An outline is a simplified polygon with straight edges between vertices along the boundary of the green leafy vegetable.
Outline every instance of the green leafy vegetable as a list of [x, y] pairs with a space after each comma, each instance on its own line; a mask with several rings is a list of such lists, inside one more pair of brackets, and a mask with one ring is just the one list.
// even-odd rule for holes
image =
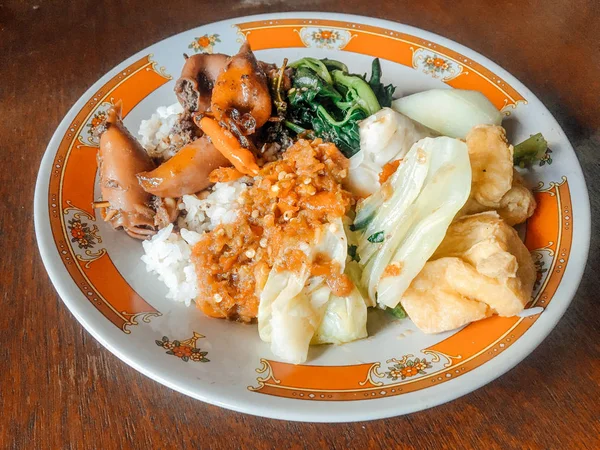
[[384, 241], [384, 231], [380, 231], [370, 235], [367, 239], [368, 241], [372, 243], [380, 243]]
[[398, 304], [396, 307], [392, 308], [386, 308], [386, 312], [387, 312], [397, 318], [402, 319], [406, 318], [407, 317], [407, 313], [406, 312], [401, 305], [402, 304]]
[[548, 146], [547, 142], [541, 133], [537, 133], [514, 147], [514, 164], [523, 168], [531, 165], [535, 162], [543, 159], [548, 151]]
[[324, 81], [329, 84], [333, 84], [333, 81], [329, 72], [328, 68], [324, 62], [315, 58], [307, 57], [299, 60], [288, 65], [293, 68], [299, 68], [303, 67], [311, 69], [314, 72]]
[[341, 70], [345, 72], [348, 72], [348, 67], [343, 63], [342, 62], [325, 58], [320, 61], [325, 65], [327, 69], [331, 71], [334, 70]]
[[376, 215], [376, 211], [371, 211], [369, 215], [363, 214], [359, 214], [365, 210], [361, 210], [357, 215], [353, 224], [350, 225], [350, 230], [353, 231], [361, 230], [367, 227]]
[[357, 246], [355, 245], [349, 245], [348, 248], [348, 254], [351, 258], [353, 261], [360, 262], [360, 257], [357, 253]]
[[381, 109], [381, 107], [370, 85], [360, 76], [347, 74], [339, 70], [334, 70], [332, 73], [336, 88], [345, 92], [346, 102], [336, 104], [340, 107], [358, 105], [369, 115], [373, 114]]
[[290, 103], [294, 104], [303, 101], [310, 102], [318, 97], [323, 100], [328, 100], [335, 103], [342, 100], [342, 95], [334, 88], [332, 84], [323, 79], [319, 74], [308, 67], [301, 67], [297, 69], [293, 78], [293, 89], [288, 92]]
[[372, 63], [371, 76], [369, 83], [372, 90], [379, 102], [382, 107], [390, 107], [392, 102], [393, 95], [396, 89], [396, 87], [390, 84], [391, 85], [384, 86], [381, 82], [381, 77], [382, 73], [381, 66], [379, 59], [375, 58]]
[[306, 133], [307, 131], [306, 129], [292, 122], [286, 120], [285, 122], [284, 120], [284, 125], [293, 131], [298, 134], [302, 133]]
[[292, 87], [288, 92], [288, 113], [284, 125], [290, 130], [299, 134], [312, 130], [316, 136], [334, 143], [346, 157], [350, 157], [360, 150], [360, 139], [358, 123], [365, 118], [381, 109], [380, 98], [387, 104], [391, 102], [391, 96], [394, 90], [393, 86], [384, 87], [381, 83], [381, 68], [378, 61], [374, 62], [372, 78], [368, 83], [362, 76], [350, 74], [346, 65], [338, 61], [326, 59], [304, 58], [289, 65], [296, 70], [292, 77]]

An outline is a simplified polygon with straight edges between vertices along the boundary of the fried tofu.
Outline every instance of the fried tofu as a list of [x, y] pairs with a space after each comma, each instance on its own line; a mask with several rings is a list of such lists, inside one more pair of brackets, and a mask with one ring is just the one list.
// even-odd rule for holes
[[468, 134], [466, 138], [472, 170], [472, 185], [470, 198], [459, 213], [457, 217], [488, 211], [497, 211], [504, 220], [511, 226], [523, 222], [533, 214], [536, 204], [533, 194], [524, 184], [523, 179], [513, 167], [513, 146], [508, 144], [505, 131], [502, 127], [493, 125], [480, 125], [473, 128]]
[[508, 317], [520, 313], [530, 299], [536, 275], [535, 267], [531, 255], [514, 230], [494, 211], [459, 218], [450, 226], [444, 240], [402, 297], [401, 302], [408, 315], [418, 328], [427, 333], [447, 331], [494, 314]]
[[528, 218], [532, 216], [537, 205], [533, 193], [525, 186], [524, 181], [520, 175], [515, 169], [513, 176], [513, 184], [511, 188], [503, 197], [497, 209], [498, 214], [511, 226], [525, 222]]

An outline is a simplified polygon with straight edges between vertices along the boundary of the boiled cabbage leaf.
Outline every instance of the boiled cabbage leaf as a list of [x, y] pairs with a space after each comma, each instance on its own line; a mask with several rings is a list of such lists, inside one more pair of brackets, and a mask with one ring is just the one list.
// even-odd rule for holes
[[[284, 360], [296, 364], [302, 363], [306, 360], [310, 343], [340, 343], [366, 337], [366, 302], [356, 287], [347, 298], [334, 296], [323, 277], [310, 275], [309, 262], [296, 271], [272, 269], [260, 296], [258, 319], [259, 334], [262, 340], [271, 343], [271, 349], [274, 354]], [[325, 225], [316, 234], [313, 245], [297, 246], [307, 254], [308, 261], [313, 261], [317, 255], [326, 255], [328, 259], [337, 263], [342, 271], [346, 265], [348, 244], [342, 220], [340, 219]]]
[[361, 122], [359, 126], [360, 140], [360, 151], [351, 158], [348, 176], [345, 182], [345, 187], [356, 195], [365, 197], [377, 191], [380, 187], [379, 176], [385, 164], [403, 158], [408, 152], [413, 144], [422, 138], [432, 136], [431, 132], [427, 128], [390, 108], [382, 108], [382, 109]]
[[479, 91], [456, 89], [432, 89], [407, 96], [393, 101], [392, 108], [442, 135], [451, 137], [464, 139], [469, 131], [475, 126], [483, 124], [500, 125], [503, 118], [502, 113]]
[[424, 139], [414, 144], [395, 174], [378, 191], [361, 204], [355, 222], [361, 219], [361, 214], [366, 207], [370, 219], [363, 230], [358, 248], [360, 263], [363, 267], [362, 284], [368, 288], [369, 296], [377, 299], [378, 306], [394, 308], [399, 302], [403, 293], [441, 242], [451, 221], [469, 197], [471, 182], [471, 171], [467, 147], [464, 142], [446, 137]]

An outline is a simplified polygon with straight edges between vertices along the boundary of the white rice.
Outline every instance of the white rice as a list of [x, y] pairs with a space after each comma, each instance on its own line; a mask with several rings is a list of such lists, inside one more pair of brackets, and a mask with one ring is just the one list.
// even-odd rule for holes
[[237, 211], [240, 205], [240, 196], [248, 187], [249, 179], [246, 178], [226, 183], [216, 183], [207, 197], [202, 199], [195, 195], [184, 195], [182, 208], [186, 213], [185, 217], [180, 217], [178, 221], [180, 232], [175, 232], [172, 224], [161, 230], [150, 240], [143, 242], [144, 255], [140, 258], [146, 265], [146, 271], [157, 273], [159, 280], [164, 282], [169, 291], [166, 297], [178, 302], [184, 302], [187, 306], [198, 296], [196, 274], [194, 266], [191, 260], [191, 249], [200, 239], [203, 233], [211, 230], [219, 224], [234, 222], [237, 218]]
[[[232, 223], [237, 219], [237, 212], [240, 206], [241, 194], [247, 189], [252, 179], [245, 177], [235, 181], [226, 183], [216, 183], [209, 191], [205, 191], [200, 197], [196, 195], [184, 195], [180, 206], [182, 213], [178, 220], [179, 232], [175, 232], [172, 224], [158, 232], [152, 239], [143, 242], [144, 255], [140, 258], [146, 265], [147, 271], [157, 274], [159, 279], [164, 282], [169, 291], [166, 297], [178, 302], [184, 302], [188, 307], [197, 295], [197, 278], [191, 258], [191, 247], [200, 240], [202, 234], [213, 229], [219, 224]], [[166, 153], [170, 143], [170, 131], [183, 110], [179, 103], [168, 106], [162, 106], [147, 120], [142, 121], [139, 130], [140, 142], [151, 157], [167, 158], [173, 156]]]
[[178, 220], [178, 225], [182, 228], [186, 228], [194, 231], [198, 233], [211, 230], [219, 224], [232, 223], [237, 219], [237, 211], [240, 206], [241, 197], [242, 193], [248, 189], [249, 181], [248, 177], [231, 182], [223, 183], [216, 183], [207, 197], [202, 199], [195, 195], [184, 195], [182, 199], [183, 203], [179, 207], [187, 212], [184, 216], [180, 216]]
[[164, 282], [169, 291], [165, 297], [178, 302], [184, 302], [189, 306], [191, 302], [197, 295], [197, 278], [191, 258], [191, 247], [200, 240], [201, 235], [192, 231], [182, 229], [181, 234], [173, 233], [173, 224], [171, 224], [160, 231], [150, 240], [142, 243], [145, 254], [140, 258], [146, 265], [146, 271], [157, 273], [159, 280]]
[[165, 154], [170, 144], [170, 137], [169, 132], [178, 119], [179, 114], [183, 112], [182, 106], [177, 102], [169, 106], [164, 106], [158, 107], [156, 112], [147, 120], [142, 120], [138, 133], [140, 137], [139, 141], [146, 150], [150, 156], [162, 158], [173, 156]]

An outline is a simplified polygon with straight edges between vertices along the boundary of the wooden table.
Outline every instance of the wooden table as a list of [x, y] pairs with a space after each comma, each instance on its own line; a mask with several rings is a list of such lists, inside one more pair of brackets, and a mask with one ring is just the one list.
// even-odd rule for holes
[[[598, 294], [600, 199], [600, 3], [596, 0], [519, 1], [467, 0], [461, 2], [360, 0], [330, 1], [302, 0], [288, 3], [276, 0], [204, 1], [159, 2], [154, 0], [89, 1], [63, 2], [55, 0], [10, 0], [0, 3], [0, 149], [5, 161], [0, 167], [0, 290], [2, 294], [0, 320], [0, 448], [214, 448], [559, 448], [600, 448], [600, 314], [597, 304]], [[69, 108], [96, 79], [128, 56], [162, 38], [205, 23], [236, 16], [292, 9], [340, 11], [395, 20], [438, 33], [489, 56], [531, 88], [557, 117], [578, 152], [590, 190], [594, 221], [591, 252], [586, 274], [574, 302], [551, 335], [531, 356], [498, 380], [452, 403], [405, 417], [355, 424], [302, 424], [263, 419], [231, 412], [187, 398], [137, 373], [99, 345], [69, 313], [56, 294], [41, 263], [33, 228], [33, 193], [39, 162], [51, 135]]]

